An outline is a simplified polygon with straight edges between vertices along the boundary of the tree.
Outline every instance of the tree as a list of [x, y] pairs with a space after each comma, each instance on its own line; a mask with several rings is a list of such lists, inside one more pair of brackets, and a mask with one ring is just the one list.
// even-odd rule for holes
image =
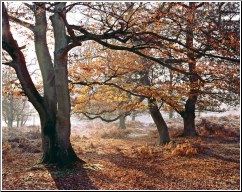
[[16, 94], [14, 94], [16, 90], [15, 89], [15, 84], [12, 82], [8, 80], [13, 78], [13, 74], [10, 67], [9, 73], [3, 73], [3, 80], [6, 79], [5, 82], [2, 83], [3, 87], [2, 90], [3, 88], [2, 94], [3, 92], [2, 109], [3, 110], [2, 112], [4, 120], [7, 125], [9, 129], [13, 128], [13, 123], [16, 118], [14, 107], [16, 103], [13, 101], [15, 101], [14, 96]]
[[[67, 54], [72, 46], [68, 45], [65, 32], [65, 26], [61, 17], [57, 11], [51, 16], [51, 19], [54, 33], [55, 45], [54, 63], [52, 63], [46, 37], [47, 27], [45, 3], [35, 3], [32, 5], [28, 4], [28, 6], [33, 12], [35, 19], [35, 24], [33, 25], [17, 18], [11, 17], [12, 20], [32, 31], [34, 35], [36, 54], [40, 68], [43, 80], [44, 92], [44, 96], [42, 97], [37, 90], [27, 69], [25, 58], [17, 42], [13, 37], [10, 27], [8, 12], [4, 3], [3, 2], [2, 23], [2, 29], [3, 49], [11, 56], [12, 61], [3, 63], [14, 68], [25, 94], [38, 112], [40, 117], [42, 138], [43, 154], [42, 162], [49, 163], [57, 163], [61, 165], [65, 165], [75, 161], [79, 160], [76, 155], [70, 143], [70, 104], [67, 74]], [[65, 3], [59, 3], [55, 5], [56, 10], [64, 10]]]
[[20, 127], [24, 126], [28, 119], [31, 115], [32, 113], [29, 109], [29, 107], [25, 97], [22, 97], [11, 94], [6, 95], [8, 96], [3, 96], [2, 105], [2, 110], [4, 120], [10, 130], [13, 128], [13, 124], [16, 120], [17, 125], [15, 126]]
[[[93, 42], [93, 44], [82, 45], [82, 49], [86, 51], [82, 55], [75, 54], [75, 60], [72, 61], [69, 67], [70, 74], [69, 79], [72, 85], [72, 95], [74, 108], [74, 112], [83, 114], [91, 119], [95, 118], [99, 118], [104, 121], [111, 122], [120, 119], [124, 119], [133, 109], [140, 110], [143, 105], [134, 97], [127, 92], [123, 91], [117, 87], [117, 82], [128, 85], [127, 81], [131, 81], [132, 72], [138, 67], [134, 65], [132, 70], [131, 67], [134, 57], [123, 52], [117, 51], [102, 50], [102, 47]], [[105, 84], [107, 83], [113, 83], [111, 84]], [[80, 72], [82, 76], [79, 75]]]
[[[185, 21], [181, 20], [179, 24], [186, 26], [185, 35], [185, 39], [186, 45], [189, 49], [186, 50], [188, 67], [190, 75], [188, 76], [189, 82], [189, 88], [188, 97], [186, 101], [184, 110], [177, 112], [182, 116], [184, 123], [184, 136], [192, 136], [197, 135], [195, 128], [195, 112], [196, 106], [199, 96], [202, 96], [202, 92], [203, 88], [208, 82], [204, 76], [205, 67], [202, 67], [204, 71], [201, 70], [200, 67], [205, 65], [207, 67], [206, 63], [201, 59], [205, 58], [201, 55], [197, 55], [193, 50], [197, 48], [201, 50], [214, 51], [219, 54], [222, 50], [222, 55], [234, 56], [238, 55], [238, 51], [235, 55], [230, 53], [234, 52], [230, 46], [236, 46], [236, 44], [232, 43], [222, 45], [216, 42], [211, 39], [211, 34], [215, 38], [219, 39], [227, 33], [225, 29], [221, 30], [217, 30], [222, 26], [214, 26], [215, 24], [209, 21], [211, 17], [216, 20], [218, 16], [219, 23], [223, 20], [221, 7], [221, 3], [217, 5], [215, 4], [210, 5], [208, 4], [190, 3], [186, 5], [183, 4], [186, 16], [184, 17]], [[215, 69], [210, 77], [212, 79], [218, 77], [218, 71]], [[225, 85], [232, 82], [227, 80], [227, 82], [220, 78], [220, 84]], [[203, 17], [205, 12], [210, 12], [205, 20], [200, 17]], [[235, 63], [231, 63], [231, 61], [227, 61], [230, 65], [234, 65], [237, 69], [238, 65]], [[208, 24], [211, 25], [207, 28], [214, 28], [212, 29], [204, 29], [204, 25]], [[224, 47], [222, 46], [229, 48], [226, 54], [223, 53]], [[216, 60], [216, 58], [210, 58], [210, 62]], [[235, 69], [231, 74], [238, 74]], [[223, 61], [219, 61], [221, 66], [223, 66]], [[215, 31], [220, 35], [214, 36]], [[234, 34], [233, 35], [232, 39], [238, 35]], [[229, 70], [229, 66], [226, 66], [226, 69]], [[210, 11], [209, 6], [213, 7]], [[178, 22], [181, 15], [177, 18]], [[214, 67], [218, 64], [213, 63]], [[213, 90], [210, 86], [210, 91]], [[213, 14], [215, 10], [217, 13]], [[229, 95], [233, 94], [231, 91]], [[213, 68], [210, 64], [210, 68]], [[209, 106], [207, 103], [205, 106]], [[203, 41], [201, 43], [201, 38]], [[204, 46], [206, 48], [201, 48]], [[205, 39], [202, 38], [205, 36]]]
[[126, 120], [126, 116], [124, 115], [122, 115], [119, 119], [119, 129], [126, 129], [125, 120]]
[[[169, 69], [176, 73], [177, 82], [182, 86], [175, 86], [181, 94], [179, 100], [175, 103], [163, 98], [167, 104], [173, 108], [183, 117], [184, 125], [184, 136], [196, 136], [195, 123], [195, 113], [197, 101], [201, 95], [212, 95], [215, 90], [207, 92], [202, 90], [206, 85], [207, 82], [211, 84], [211, 80], [206, 82], [208, 74], [200, 69], [208, 69], [213, 70], [211, 79], [217, 79], [219, 74], [220, 62], [227, 72], [232, 72], [233, 76], [233, 82], [224, 77], [220, 79], [221, 85], [225, 86], [220, 88], [221, 92], [214, 93], [217, 95], [220, 93], [235, 96], [234, 91], [231, 92], [229, 87], [223, 85], [233, 84], [233, 90], [238, 90], [238, 83], [239, 52], [238, 19], [239, 7], [238, 3], [165, 3], [157, 4], [153, 3], [132, 5], [132, 9], [135, 8], [131, 15], [128, 6], [107, 3], [103, 4], [96, 3], [85, 5], [91, 10], [98, 11], [104, 14], [98, 21], [103, 24], [103, 28], [109, 28], [109, 31], [117, 32], [115, 23], [122, 22], [126, 27], [121, 27], [116, 35], [116, 43], [105, 41], [98, 39], [98, 35], [89, 32], [85, 29], [85, 33], [93, 37], [93, 40], [109, 48], [117, 50], [126, 50], [144, 57]], [[113, 19], [104, 19], [107, 15]], [[180, 87], [183, 86], [183, 94]], [[178, 82], [182, 78], [182, 83]], [[167, 86], [166, 90], [170, 90]]]
[[14, 70], [11, 68], [3, 67], [3, 75], [2, 73], [3, 80], [2, 87], [2, 114], [5, 122], [10, 130], [13, 128], [13, 124], [15, 121], [17, 125], [17, 127], [21, 127], [25, 125], [25, 124], [32, 112], [29, 108], [28, 102], [27, 102], [26, 98], [22, 95], [22, 91], [19, 86], [19, 82], [16, 79], [16, 75], [14, 74]]
[[[78, 75], [78, 73], [73, 73], [70, 76], [70, 80], [73, 85], [78, 85], [73, 94], [79, 93], [75, 101], [75, 110], [80, 112], [91, 119], [98, 118], [109, 122], [113, 120], [104, 117], [108, 114], [116, 112], [116, 117], [112, 118], [115, 120], [120, 117], [120, 127], [124, 127], [124, 116], [130, 113], [134, 110], [142, 110], [142, 108], [149, 108], [151, 114], [160, 136], [160, 145], [167, 144], [170, 140], [167, 126], [161, 114], [157, 103], [158, 101], [154, 96], [157, 90], [154, 89], [154, 84], [150, 82], [152, 78], [152, 74], [150, 72], [149, 66], [152, 66], [147, 61], [140, 57], [130, 53], [122, 51], [101, 50], [100, 46], [92, 47], [89, 44], [86, 50], [82, 62], [73, 62], [70, 71], [82, 71], [82, 76]], [[146, 97], [148, 100], [148, 105], [141, 103]], [[78, 87], [81, 85], [85, 85], [85, 87]], [[91, 52], [95, 57], [90, 56]]]

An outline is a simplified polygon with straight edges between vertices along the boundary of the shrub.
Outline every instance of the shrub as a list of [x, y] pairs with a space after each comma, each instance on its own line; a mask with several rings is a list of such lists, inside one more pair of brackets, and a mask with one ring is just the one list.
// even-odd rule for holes
[[202, 120], [198, 125], [199, 134], [205, 136], [211, 136], [211, 135], [220, 137], [221, 138], [226, 139], [230, 137], [233, 138], [235, 137], [238, 138], [240, 133], [239, 132], [238, 126], [235, 124], [236, 120], [233, 118], [236, 116], [230, 116], [226, 117], [218, 117], [220, 118], [211, 117], [207, 119], [202, 119]]
[[39, 140], [29, 140], [25, 138], [20, 137], [16, 137], [14, 138], [9, 138], [8, 141], [12, 149], [14, 148], [18, 148], [21, 149], [22, 152], [37, 153], [41, 152], [41, 141]]

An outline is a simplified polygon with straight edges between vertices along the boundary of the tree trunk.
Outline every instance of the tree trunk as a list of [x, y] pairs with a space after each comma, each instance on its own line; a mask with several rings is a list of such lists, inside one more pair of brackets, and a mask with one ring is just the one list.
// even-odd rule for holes
[[135, 113], [132, 113], [132, 121], [135, 121], [136, 115]]
[[[159, 108], [156, 103], [156, 99], [152, 98], [148, 98], [148, 105], [150, 113], [155, 124], [157, 128], [159, 135], [159, 141], [160, 145], [163, 145], [170, 142], [169, 131], [168, 133], [168, 128], [165, 121], [164, 120], [161, 113], [160, 112]], [[151, 83], [148, 76], [148, 72], [146, 72], [141, 80], [141, 83], [145, 84], [143, 85], [147, 85], [151, 86]]]
[[[187, 51], [187, 56], [189, 59], [188, 65], [189, 67], [189, 72], [192, 74], [189, 77], [190, 86], [189, 95], [185, 105], [185, 111], [181, 112], [181, 115], [183, 119], [184, 123], [184, 131], [183, 136], [193, 136], [197, 135], [195, 127], [195, 108], [199, 92], [199, 82], [198, 75], [196, 71], [196, 60], [194, 54], [194, 52], [190, 50]], [[191, 48], [193, 48], [193, 40], [194, 38], [193, 31], [195, 27], [194, 20], [195, 16], [194, 13], [195, 7], [195, 3], [191, 2], [189, 4], [189, 10], [188, 15], [187, 15], [189, 19], [187, 25], [186, 41], [186, 45]]]
[[13, 95], [11, 95], [10, 106], [10, 121], [9, 119], [10, 123], [10, 128], [13, 128], [14, 116], [14, 112], [13, 101], [14, 103]]
[[8, 122], [8, 128], [12, 129], [13, 128], [14, 116], [13, 102], [14, 103], [13, 93], [10, 93], [11, 95], [10, 94], [9, 107]]
[[[58, 133], [56, 124], [55, 120], [54, 120], [48, 116], [45, 115], [49, 113], [46, 113], [43, 117], [41, 114], [41, 134], [42, 144], [43, 154], [42, 158], [40, 162], [43, 163], [56, 163], [60, 165], [61, 166], [67, 166], [73, 162], [78, 160], [79, 162], [80, 160], [76, 155], [71, 145], [70, 144], [70, 140], [66, 138], [66, 136], [63, 137], [63, 135], [59, 133], [58, 135]], [[65, 143], [68, 140], [69, 144], [68, 148], [63, 145], [63, 141], [60, 139], [63, 139]], [[65, 154], [62, 154], [64, 150]], [[64, 158], [64, 155], [66, 159], [62, 159]], [[70, 138], [70, 134], [69, 137], [67, 136], [69, 138]]]
[[[41, 96], [37, 90], [26, 67], [26, 62], [23, 54], [16, 41], [13, 37], [10, 28], [8, 16], [6, 8], [3, 2], [2, 21], [2, 29], [3, 49], [6, 50], [13, 60], [9, 65], [15, 69], [17, 76], [26, 95], [37, 111], [40, 117], [41, 125], [41, 132], [43, 144], [43, 155], [42, 162], [51, 163], [57, 163], [64, 166], [74, 161], [79, 160], [76, 155], [70, 143], [70, 101], [68, 89], [67, 68], [67, 55], [62, 54], [62, 48], [67, 45], [65, 38], [65, 28], [62, 21], [58, 16], [59, 8], [53, 16], [53, 24], [55, 39], [55, 72], [53, 69], [53, 65], [51, 66], [50, 58], [47, 52], [43, 52], [48, 50], [45, 36], [46, 34], [46, 23], [44, 13], [45, 15], [45, 9], [36, 9], [36, 28], [34, 27], [33, 31], [35, 34], [36, 51], [43, 79], [44, 89], [44, 97]], [[56, 5], [60, 7], [62, 11], [65, 4], [61, 3]], [[58, 108], [57, 119], [56, 117], [57, 103], [58, 101]], [[56, 101], [56, 93], [58, 97]]]
[[22, 115], [21, 114], [20, 122], [20, 126], [23, 127], [28, 119], [29, 116], [27, 115], [28, 116]]
[[55, 145], [56, 147], [55, 140], [56, 142], [55, 136], [56, 138], [55, 131], [55, 122], [51, 121], [51, 119], [47, 117], [47, 113], [42, 116], [42, 114], [40, 119], [41, 123], [41, 133], [42, 145], [43, 155], [41, 161], [43, 163], [54, 163], [57, 161], [56, 150]]
[[182, 115], [183, 120], [184, 124], [184, 132], [183, 132], [182, 136], [196, 136], [198, 135], [196, 131], [195, 124], [195, 111], [191, 110], [191, 111], [184, 112]]
[[119, 118], [119, 129], [126, 129], [126, 124], [125, 123], [126, 117], [127, 116], [123, 115]]
[[55, 82], [55, 88], [57, 99], [57, 105], [58, 107], [56, 121], [56, 148], [57, 152], [56, 155], [59, 162], [58, 163], [62, 165], [65, 165], [75, 161], [79, 160], [72, 147], [70, 141], [71, 128], [70, 117], [70, 98], [68, 86], [68, 82], [67, 59], [67, 52], [63, 51], [67, 45], [65, 26], [63, 21], [58, 12], [59, 11], [64, 9], [66, 3], [60, 3], [56, 5], [56, 12], [51, 18], [52, 23], [54, 32], [55, 42], [54, 64]]
[[158, 130], [160, 142], [160, 145], [162, 145], [166, 144], [170, 142], [169, 131], [168, 133], [168, 128], [163, 118], [155, 101], [155, 99], [150, 99], [148, 100], [149, 104], [149, 110], [153, 120], [154, 120], [155, 123]]
[[172, 119], [173, 117], [173, 111], [171, 109], [169, 112], [169, 119]]
[[18, 114], [16, 117], [17, 124], [17, 128], [21, 127], [20, 126], [20, 118]]
[[[56, 146], [56, 125], [57, 103], [55, 85], [54, 65], [51, 58], [47, 44], [47, 40], [46, 36], [47, 28], [46, 13], [45, 9], [39, 10], [41, 9], [34, 9], [35, 20], [35, 24], [33, 32], [34, 32], [34, 36], [35, 48], [36, 54], [40, 68], [41, 74], [43, 79], [44, 95], [43, 101], [45, 112], [40, 114], [41, 128], [42, 146], [43, 152], [43, 156], [41, 161], [45, 163], [54, 163], [58, 162], [57, 155], [56, 156], [57, 151]], [[42, 7], [46, 4], [44, 3], [36, 3], [37, 6]]]
[[10, 119], [8, 119], [8, 128], [11, 130], [13, 127], [13, 121]]
[[[172, 86], [173, 84], [173, 72], [170, 68], [169, 71], [169, 75], [170, 79], [169, 83], [170, 85], [169, 94], [171, 94], [172, 96], [173, 92]], [[169, 119], [172, 119], [173, 117], [173, 112], [170, 108], [169, 115]]]

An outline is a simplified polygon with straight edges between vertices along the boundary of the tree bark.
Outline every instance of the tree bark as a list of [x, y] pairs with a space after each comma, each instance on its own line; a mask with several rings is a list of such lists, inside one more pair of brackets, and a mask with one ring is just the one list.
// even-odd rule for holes
[[[172, 86], [173, 84], [173, 71], [169, 69], [169, 75], [170, 79], [169, 83], [170, 85], [169, 94], [172, 94], [173, 92]], [[173, 117], [173, 112], [171, 109], [169, 112], [169, 119], [172, 119]]]
[[169, 112], [169, 119], [172, 119], [173, 117], [173, 111], [171, 109]]
[[132, 116], [132, 121], [135, 121], [136, 115], [134, 111], [131, 116]]
[[35, 21], [35, 25], [33, 29], [35, 46], [35, 50], [41, 73], [43, 80], [44, 93], [43, 102], [46, 111], [42, 114], [43, 118], [40, 118], [41, 122], [41, 132], [42, 142], [43, 156], [41, 161], [45, 163], [53, 163], [58, 161], [56, 154], [56, 124], [57, 103], [55, 85], [55, 80], [54, 67], [47, 44], [47, 37], [46, 39], [47, 27], [46, 12], [44, 8], [45, 3], [36, 3], [36, 5], [44, 9], [34, 9]]
[[[161, 113], [160, 112], [159, 108], [156, 103], [156, 99], [152, 98], [148, 98], [148, 105], [151, 116], [157, 128], [159, 135], [159, 144], [162, 145], [163, 145], [170, 142], [170, 139], [167, 125], [163, 118]], [[144, 85], [151, 85], [151, 83], [148, 76], [148, 72], [146, 72], [141, 80]]]
[[14, 100], [13, 95], [13, 93], [11, 93], [9, 102], [9, 106], [8, 121], [8, 128], [12, 129], [13, 127], [14, 118], [13, 105]]
[[65, 26], [63, 21], [58, 12], [64, 8], [66, 3], [60, 3], [56, 5], [56, 12], [51, 18], [53, 28], [54, 32], [55, 43], [54, 62], [55, 84], [55, 88], [57, 99], [57, 105], [58, 107], [56, 121], [56, 140], [57, 154], [56, 154], [60, 164], [63, 165], [69, 164], [71, 162], [79, 160], [72, 147], [70, 141], [71, 126], [70, 119], [70, 98], [68, 86], [68, 82], [67, 59], [67, 52], [64, 50], [68, 44], [67, 42], [66, 35]]
[[181, 114], [181, 115], [183, 119], [184, 127], [184, 131], [182, 135], [183, 136], [197, 136], [197, 134], [195, 126], [195, 108], [194, 110], [195, 105], [190, 105], [190, 107], [187, 106], [186, 109], [186, 111]]
[[[193, 136], [197, 135], [195, 127], [195, 108], [199, 93], [199, 81], [198, 76], [196, 70], [196, 61], [195, 56], [193, 51], [189, 50], [187, 52], [187, 56], [189, 59], [188, 65], [189, 67], [189, 71], [191, 74], [189, 77], [190, 89], [188, 98], [185, 105], [185, 111], [182, 112], [181, 115], [183, 119], [184, 123], [184, 131], [183, 136]], [[191, 48], [193, 48], [193, 41], [194, 37], [193, 32], [195, 26], [194, 25], [194, 17], [195, 17], [194, 13], [195, 7], [195, 3], [190, 2], [189, 5], [188, 19], [187, 24], [186, 41], [186, 45]]]
[[126, 129], [126, 124], [125, 123], [126, 117], [127, 116], [123, 115], [119, 118], [119, 129]]
[[169, 131], [168, 133], [168, 128], [162, 116], [156, 103], [155, 99], [148, 99], [149, 109], [151, 116], [155, 123], [159, 134], [160, 144], [161, 145], [162, 145], [166, 144], [170, 142]]
[[[11, 32], [6, 8], [3, 2], [2, 23], [2, 29], [3, 49], [6, 50], [13, 60], [9, 65], [15, 69], [17, 76], [26, 95], [37, 111], [40, 117], [43, 153], [42, 162], [47, 163], [56, 163], [63, 166], [68, 165], [74, 161], [79, 160], [74, 151], [70, 143], [70, 101], [68, 88], [67, 69], [67, 52], [63, 53], [62, 49], [67, 45], [64, 25], [57, 12], [54, 15], [52, 20], [53, 24], [55, 39], [55, 71], [48, 51], [46, 39], [46, 18], [44, 9], [36, 9], [35, 12], [36, 23], [35, 27], [30, 29], [34, 31], [36, 53], [43, 79], [44, 89], [44, 98], [40, 95], [35, 86], [27, 69], [25, 59], [23, 54], [17, 43], [14, 39]], [[66, 4], [60, 3], [56, 6], [63, 6]], [[57, 102], [58, 104], [58, 113], [57, 110]], [[59, 98], [55, 98], [57, 94]], [[35, 3], [40, 5], [42, 3]]]
[[16, 117], [17, 124], [17, 128], [21, 127], [20, 126], [20, 118], [18, 114]]

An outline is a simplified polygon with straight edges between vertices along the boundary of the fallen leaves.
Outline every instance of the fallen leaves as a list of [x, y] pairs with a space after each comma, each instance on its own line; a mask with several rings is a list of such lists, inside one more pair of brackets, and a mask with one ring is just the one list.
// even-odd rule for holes
[[182, 144], [178, 144], [175, 149], [173, 149], [171, 154], [174, 156], [178, 155], [179, 156], [192, 156], [197, 154], [198, 152], [197, 148], [196, 148], [189, 143], [186, 143]]
[[[78, 155], [86, 161], [86, 164], [78, 164], [72, 169], [60, 169], [53, 165], [34, 164], [41, 158], [41, 153], [30, 153], [13, 147], [13, 161], [7, 161], [3, 156], [2, 188], [5, 190], [39, 190], [43, 189], [56, 190], [113, 190], [185, 190], [189, 189], [198, 190], [238, 190], [240, 187], [240, 146], [238, 141], [234, 137], [234, 141], [222, 140], [216, 134], [212, 137], [184, 138], [172, 138], [172, 142], [164, 146], [158, 146], [154, 138], [149, 135], [154, 133], [140, 123], [131, 122], [127, 124], [130, 132], [137, 132], [143, 126], [142, 131], [147, 130], [147, 136], [142, 135], [135, 137], [125, 137], [121, 139], [113, 138], [106, 139], [102, 138], [94, 130], [90, 138], [85, 138], [78, 136], [73, 136], [72, 141], [74, 148]], [[10, 142], [4, 145], [6, 148], [14, 142]], [[96, 126], [95, 129], [100, 131], [100, 127]], [[14, 143], [18, 143], [15, 138]], [[17, 141], [22, 142], [22, 140]]]

